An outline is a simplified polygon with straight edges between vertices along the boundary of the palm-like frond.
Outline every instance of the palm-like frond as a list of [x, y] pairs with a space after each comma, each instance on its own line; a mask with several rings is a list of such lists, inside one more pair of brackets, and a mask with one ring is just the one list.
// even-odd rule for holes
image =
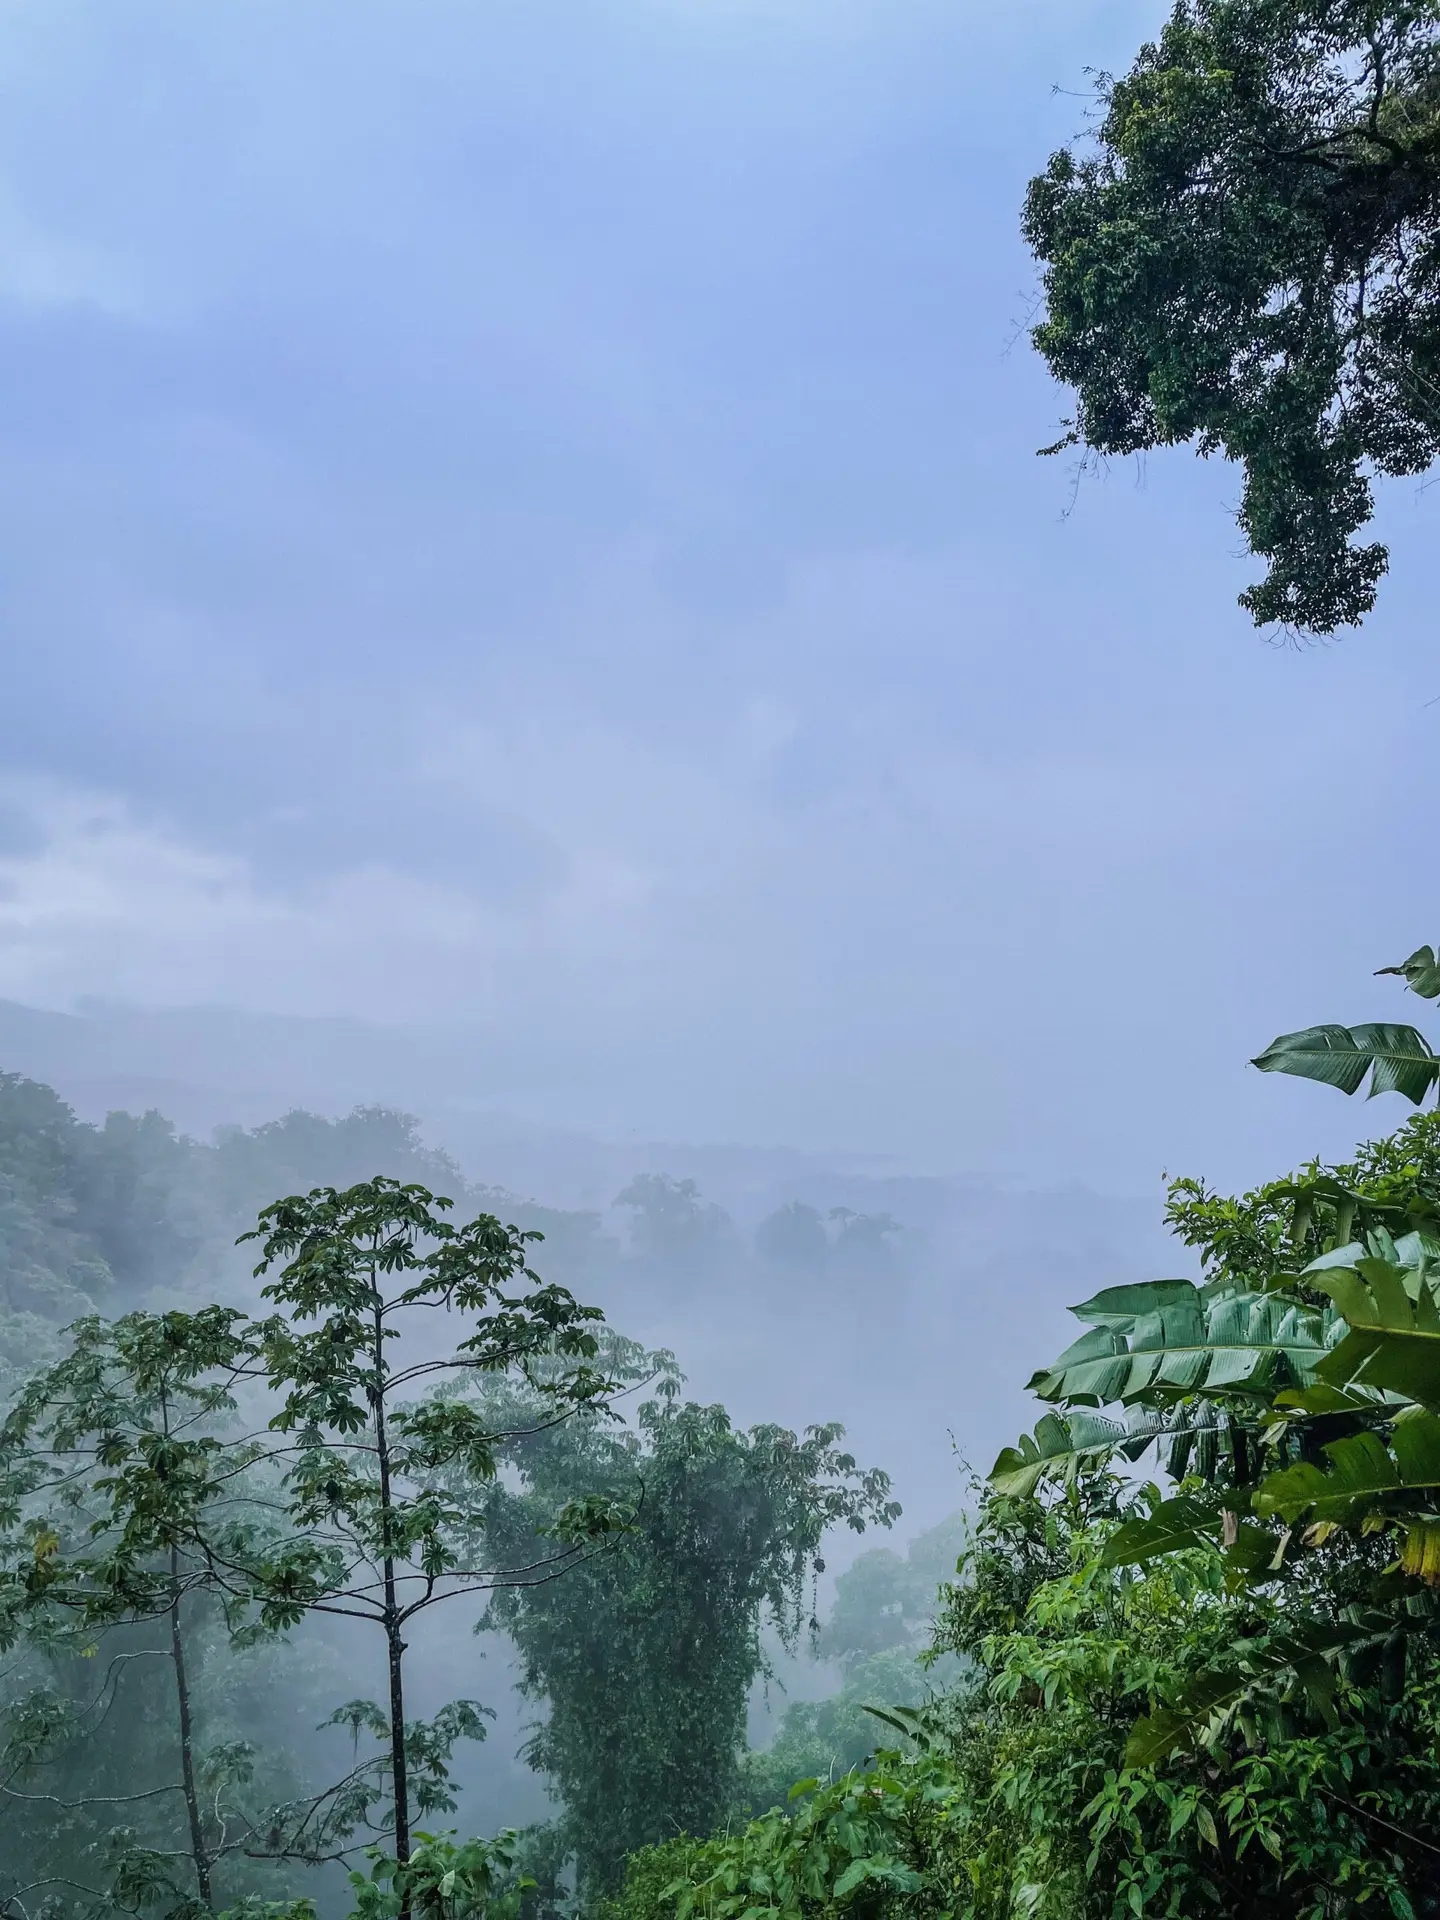
[[1113, 1567], [1142, 1565], [1172, 1553], [1204, 1546], [1223, 1546], [1229, 1567], [1252, 1580], [1273, 1572], [1278, 1542], [1275, 1535], [1236, 1512], [1236, 1504], [1249, 1496], [1218, 1490], [1206, 1494], [1180, 1494], [1160, 1503], [1151, 1513], [1135, 1515], [1121, 1524], [1109, 1540], [1102, 1555], [1103, 1564]]
[[1094, 1325], [1050, 1366], [1034, 1374], [1028, 1388], [1044, 1401], [1097, 1406], [1115, 1402], [1164, 1406], [1188, 1395], [1246, 1395], [1264, 1403], [1278, 1390], [1310, 1385], [1338, 1324], [1334, 1315], [1278, 1294], [1236, 1290], [1215, 1292], [1182, 1280], [1166, 1280], [1108, 1290], [1071, 1311]]
[[1071, 1480], [1085, 1464], [1098, 1464], [1116, 1455], [1132, 1462], [1138, 1459], [1151, 1444], [1172, 1432], [1172, 1423], [1163, 1413], [1142, 1409], [1129, 1410], [1118, 1420], [1082, 1407], [1076, 1407], [1066, 1417], [1048, 1412], [1039, 1419], [1033, 1435], [1022, 1435], [1017, 1446], [1003, 1449], [989, 1475], [989, 1482], [1000, 1494], [1028, 1499], [1043, 1479]]
[[1370, 1074], [1370, 1096], [1397, 1090], [1416, 1105], [1424, 1099], [1440, 1074], [1440, 1061], [1419, 1031], [1405, 1024], [1366, 1023], [1350, 1028], [1338, 1025], [1322, 1025], [1280, 1036], [1251, 1063], [1266, 1072], [1281, 1072], [1335, 1086], [1347, 1094], [1354, 1094]]
[[1375, 1614], [1356, 1619], [1303, 1623], [1293, 1630], [1268, 1634], [1239, 1647], [1229, 1663], [1198, 1675], [1179, 1696], [1136, 1724], [1127, 1744], [1126, 1764], [1133, 1767], [1156, 1765], [1177, 1752], [1204, 1746], [1218, 1738], [1236, 1719], [1263, 1718], [1288, 1704], [1304, 1704], [1327, 1720], [1332, 1718], [1336, 1666], [1343, 1657], [1370, 1643], [1382, 1644], [1394, 1637], [1395, 1623], [1389, 1614]]

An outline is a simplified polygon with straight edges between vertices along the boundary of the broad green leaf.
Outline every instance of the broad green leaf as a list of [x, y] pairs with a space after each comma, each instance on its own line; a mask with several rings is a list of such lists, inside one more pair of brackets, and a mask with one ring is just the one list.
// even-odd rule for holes
[[1128, 1332], [1138, 1317], [1158, 1312], [1169, 1306], [1182, 1308], [1188, 1305], [1196, 1292], [1194, 1284], [1186, 1279], [1164, 1279], [1155, 1281], [1128, 1284], [1106, 1289], [1085, 1302], [1070, 1308], [1072, 1315], [1083, 1322], [1112, 1326], [1123, 1332]]
[[1413, 1408], [1394, 1421], [1388, 1440], [1370, 1430], [1325, 1444], [1326, 1467], [1304, 1461], [1270, 1475], [1256, 1491], [1253, 1503], [1256, 1512], [1273, 1512], [1291, 1524], [1305, 1515], [1320, 1525], [1362, 1525], [1389, 1520], [1405, 1529], [1400, 1559], [1403, 1569], [1433, 1584], [1440, 1583], [1440, 1513], [1425, 1510], [1440, 1500], [1440, 1416]]
[[[1247, 1291], [1212, 1292], [1187, 1282], [1163, 1281], [1140, 1287], [1110, 1290], [1075, 1310], [1081, 1317], [1105, 1314], [1110, 1323], [1094, 1326], [1052, 1364], [1031, 1378], [1030, 1390], [1046, 1401], [1100, 1405], [1115, 1401], [1164, 1408], [1188, 1394], [1241, 1393], [1268, 1401], [1278, 1389], [1307, 1386], [1325, 1355], [1332, 1324], [1326, 1314], [1281, 1295]], [[1115, 1296], [1125, 1294], [1124, 1311]]]
[[1253, 1506], [1256, 1513], [1274, 1513], [1291, 1524], [1305, 1514], [1316, 1520], [1352, 1524], [1368, 1516], [1388, 1511], [1397, 1497], [1440, 1494], [1440, 1416], [1416, 1410], [1394, 1421], [1388, 1448], [1380, 1434], [1368, 1431], [1343, 1437], [1324, 1445], [1325, 1466], [1303, 1461], [1270, 1474], [1254, 1493]]
[[1027, 1389], [1042, 1399], [1087, 1402], [1098, 1406], [1117, 1399], [1129, 1372], [1129, 1349], [1123, 1334], [1102, 1325], [1091, 1329], [1064, 1351], [1051, 1367], [1038, 1370], [1029, 1380]]
[[872, 1705], [862, 1705], [863, 1711], [912, 1741], [923, 1751], [929, 1751], [934, 1746], [934, 1739], [923, 1712], [914, 1708], [902, 1706], [883, 1708]]
[[1440, 995], [1440, 962], [1433, 948], [1428, 944], [1418, 949], [1399, 965], [1377, 969], [1377, 977], [1399, 976], [1404, 978], [1409, 989], [1422, 998], [1433, 999]]
[[1130, 1410], [1119, 1421], [1079, 1406], [1066, 1417], [1046, 1412], [1036, 1424], [1034, 1435], [1022, 1435], [1017, 1446], [1003, 1449], [988, 1478], [997, 1492], [1011, 1497], [1029, 1498], [1044, 1477], [1071, 1477], [1084, 1462], [1099, 1462], [1116, 1453], [1133, 1462], [1168, 1429], [1165, 1416], [1143, 1409]]
[[1203, 1544], [1219, 1543], [1223, 1500], [1218, 1496], [1179, 1495], [1163, 1502], [1153, 1513], [1124, 1521], [1111, 1537], [1103, 1552], [1102, 1563], [1114, 1567], [1140, 1564], [1166, 1554]]
[[1362, 1255], [1350, 1266], [1307, 1268], [1306, 1279], [1331, 1296], [1349, 1329], [1336, 1347], [1315, 1368], [1317, 1379], [1334, 1387], [1385, 1390], [1440, 1411], [1440, 1310], [1425, 1266], [1404, 1267], [1373, 1255]]
[[1419, 1105], [1440, 1074], [1440, 1062], [1420, 1033], [1410, 1026], [1387, 1023], [1366, 1023], [1352, 1028], [1326, 1024], [1279, 1037], [1251, 1063], [1266, 1072], [1282, 1072], [1332, 1085], [1349, 1095], [1357, 1091], [1368, 1073], [1371, 1077], [1370, 1096], [1394, 1090]]
[[[1232, 1492], [1203, 1495], [1181, 1494], [1163, 1502], [1153, 1513], [1125, 1520], [1111, 1537], [1102, 1553], [1102, 1564], [1114, 1567], [1140, 1565], [1169, 1554], [1202, 1546], [1219, 1547], [1223, 1540], [1226, 1558], [1234, 1568], [1250, 1578], [1260, 1578], [1271, 1570], [1277, 1546], [1276, 1536], [1234, 1512], [1236, 1501], [1245, 1497]], [[1230, 1511], [1230, 1526], [1226, 1529], [1226, 1511]]]

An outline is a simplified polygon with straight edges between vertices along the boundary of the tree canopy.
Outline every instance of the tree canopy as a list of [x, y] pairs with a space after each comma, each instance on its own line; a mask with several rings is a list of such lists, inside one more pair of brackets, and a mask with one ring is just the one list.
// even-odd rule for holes
[[1244, 465], [1240, 526], [1267, 573], [1240, 597], [1258, 623], [1326, 633], [1364, 618], [1389, 561], [1384, 545], [1360, 537], [1373, 512], [1372, 477], [1422, 475], [1440, 452], [1440, 11], [1435, 0], [1183, 0], [1124, 77], [1100, 76], [1093, 138], [1055, 153], [1026, 196], [1023, 232], [1044, 268], [1044, 310], [1032, 338], [1057, 378], [1075, 391], [1075, 411], [1059, 444], [1107, 456], [1187, 443]]
[[526, 1534], [564, 1491], [633, 1502], [634, 1522], [611, 1546], [557, 1580], [509, 1588], [494, 1597], [491, 1616], [509, 1630], [523, 1659], [526, 1688], [549, 1702], [549, 1715], [531, 1741], [531, 1758], [556, 1783], [564, 1804], [563, 1841], [576, 1855], [582, 1889], [593, 1891], [613, 1883], [628, 1851], [678, 1829], [699, 1834], [722, 1822], [737, 1801], [749, 1689], [766, 1664], [762, 1625], [792, 1646], [810, 1616], [805, 1600], [825, 1535], [832, 1526], [890, 1525], [899, 1514], [883, 1472], [859, 1469], [833, 1424], [795, 1433], [773, 1425], [737, 1430], [721, 1407], [681, 1403], [674, 1376], [640, 1409], [633, 1429], [582, 1418], [546, 1430], [520, 1406], [509, 1424], [531, 1429], [510, 1454], [520, 1486], [490, 1524], [498, 1534], [506, 1508], [520, 1558]]

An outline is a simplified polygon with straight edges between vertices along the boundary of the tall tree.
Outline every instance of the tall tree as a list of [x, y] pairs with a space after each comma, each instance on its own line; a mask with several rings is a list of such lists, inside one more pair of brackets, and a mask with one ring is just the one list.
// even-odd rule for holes
[[1440, 11], [1435, 0], [1183, 0], [1123, 79], [1101, 78], [1093, 139], [1058, 152], [1027, 192], [1023, 231], [1044, 267], [1044, 311], [1032, 337], [1057, 378], [1075, 390], [1076, 412], [1058, 446], [1116, 455], [1188, 442], [1244, 465], [1240, 527], [1268, 573], [1240, 597], [1258, 623], [1324, 632], [1362, 620], [1388, 561], [1383, 545], [1356, 539], [1372, 515], [1371, 475], [1423, 474], [1440, 452]]
[[[237, 1567], [268, 1625], [286, 1627], [307, 1612], [361, 1622], [381, 1635], [386, 1682], [384, 1704], [358, 1699], [336, 1717], [380, 1735], [382, 1772], [356, 1780], [345, 1817], [368, 1820], [370, 1803], [380, 1801], [403, 1892], [412, 1851], [412, 1812], [450, 1807], [449, 1758], [456, 1740], [484, 1732], [475, 1703], [453, 1700], [429, 1723], [406, 1718], [406, 1657], [421, 1617], [444, 1600], [550, 1580], [583, 1557], [585, 1543], [616, 1524], [604, 1502], [555, 1503], [545, 1540], [520, 1562], [487, 1552], [484, 1493], [513, 1434], [498, 1432], [472, 1399], [436, 1392], [443, 1383], [510, 1375], [530, 1382], [536, 1424], [549, 1428], [600, 1402], [613, 1384], [595, 1365], [597, 1312], [530, 1271], [527, 1244], [536, 1237], [483, 1214], [461, 1227], [443, 1218], [451, 1203], [420, 1186], [378, 1177], [343, 1191], [324, 1187], [266, 1208], [252, 1237], [262, 1244], [257, 1276], [276, 1273], [263, 1292], [281, 1311], [261, 1329], [265, 1370], [280, 1405], [270, 1424], [282, 1439], [288, 1514], [295, 1531], [271, 1556]], [[436, 1312], [466, 1329], [451, 1345], [437, 1342]]]
[[[175, 1914], [214, 1908], [216, 1866], [243, 1854], [256, 1826], [235, 1805], [234, 1789], [249, 1775], [249, 1749], [203, 1735], [197, 1705], [196, 1649], [210, 1639], [231, 1584], [216, 1559], [246, 1535], [247, 1473], [256, 1451], [221, 1436], [252, 1357], [241, 1314], [214, 1306], [197, 1313], [131, 1314], [112, 1324], [90, 1317], [71, 1330], [69, 1352], [30, 1381], [0, 1430], [0, 1494], [7, 1548], [0, 1598], [0, 1637], [29, 1651], [33, 1686], [11, 1707], [3, 1747], [3, 1812], [13, 1836], [3, 1852], [19, 1865], [39, 1813], [56, 1822], [58, 1886], [82, 1887], [75, 1877], [107, 1822], [124, 1838], [98, 1850], [108, 1867], [110, 1896], [121, 1906], [162, 1904]], [[97, 1731], [112, 1713], [132, 1731], [130, 1767], [117, 1770]], [[168, 1671], [168, 1705], [153, 1680], [157, 1664]]]
[[736, 1429], [722, 1408], [680, 1403], [673, 1375], [662, 1395], [642, 1406], [633, 1428], [587, 1419], [541, 1433], [534, 1413], [518, 1415], [534, 1435], [508, 1450], [523, 1490], [516, 1496], [496, 1487], [496, 1526], [508, 1519], [517, 1556], [560, 1497], [630, 1500], [636, 1511], [631, 1527], [562, 1581], [512, 1588], [496, 1595], [491, 1617], [510, 1631], [522, 1655], [527, 1690], [548, 1703], [548, 1715], [531, 1743], [531, 1762], [551, 1776], [564, 1803], [563, 1834], [588, 1894], [613, 1885], [627, 1851], [676, 1831], [705, 1833], [727, 1815], [735, 1799], [750, 1687], [766, 1666], [761, 1627], [767, 1622], [792, 1646], [810, 1614], [806, 1595], [830, 1527], [888, 1526], [897, 1514], [884, 1473], [858, 1468], [835, 1425], [809, 1428], [803, 1436], [775, 1426]]

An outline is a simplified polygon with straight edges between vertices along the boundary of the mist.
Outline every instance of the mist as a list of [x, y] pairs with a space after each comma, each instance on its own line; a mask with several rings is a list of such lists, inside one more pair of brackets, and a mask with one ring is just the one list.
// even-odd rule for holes
[[[884, 1470], [901, 1511], [885, 1538], [836, 1525], [745, 1602], [743, 1720], [724, 1823], [786, 1803], [764, 1764], [861, 1765], [863, 1686], [930, 1687], [916, 1663], [933, 1630], [951, 1713], [984, 1641], [932, 1627], [993, 1462], [1040, 1414], [1026, 1382], [1075, 1335], [1068, 1310], [1108, 1287], [1216, 1279], [1211, 1243], [1166, 1230], [1167, 1183], [1185, 1175], [1237, 1196], [1397, 1128], [1398, 1102], [1367, 1109], [1250, 1064], [1273, 1037], [1318, 1023], [1405, 1020], [1391, 967], [1429, 933], [1414, 897], [1440, 692], [1432, 655], [1436, 503], [1423, 478], [1374, 486], [1392, 572], [1362, 633], [1326, 641], [1257, 633], [1236, 598], [1258, 569], [1236, 530], [1237, 468], [1181, 448], [1131, 462], [1042, 458], [1075, 415], [1027, 338], [1045, 296], [1017, 220], [1028, 179], [1091, 123], [1094, 75], [1123, 71], [1168, 11], [1145, 0], [979, 10], [861, 0], [499, 0], [296, 0], [188, 9], [170, 0], [14, 0], [0, 16], [0, 1107], [0, 1414], [83, 1317], [266, 1311], [241, 1234], [283, 1194], [393, 1176], [535, 1233], [535, 1269], [684, 1373], [683, 1401], [724, 1407], [735, 1430], [841, 1425], [859, 1467]], [[563, 1819], [559, 1775], [525, 1757], [552, 1707], [524, 1645], [461, 1603], [410, 1657], [417, 1714], [472, 1695], [496, 1718], [456, 1759], [447, 1828], [478, 1837]], [[323, 1697], [382, 1693], [382, 1661], [348, 1623], [306, 1616], [269, 1669], [196, 1604], [219, 1724], [281, 1751], [298, 1778], [344, 1767], [348, 1732], [317, 1724]], [[340, 1920], [352, 1847], [316, 1869], [323, 1920]], [[582, 1868], [533, 1920], [592, 1920]], [[801, 1558], [812, 1573], [805, 1633], [785, 1628]], [[55, 1678], [33, 1647], [17, 1667], [40, 1694]], [[842, 1734], [785, 1708], [832, 1701]]]

